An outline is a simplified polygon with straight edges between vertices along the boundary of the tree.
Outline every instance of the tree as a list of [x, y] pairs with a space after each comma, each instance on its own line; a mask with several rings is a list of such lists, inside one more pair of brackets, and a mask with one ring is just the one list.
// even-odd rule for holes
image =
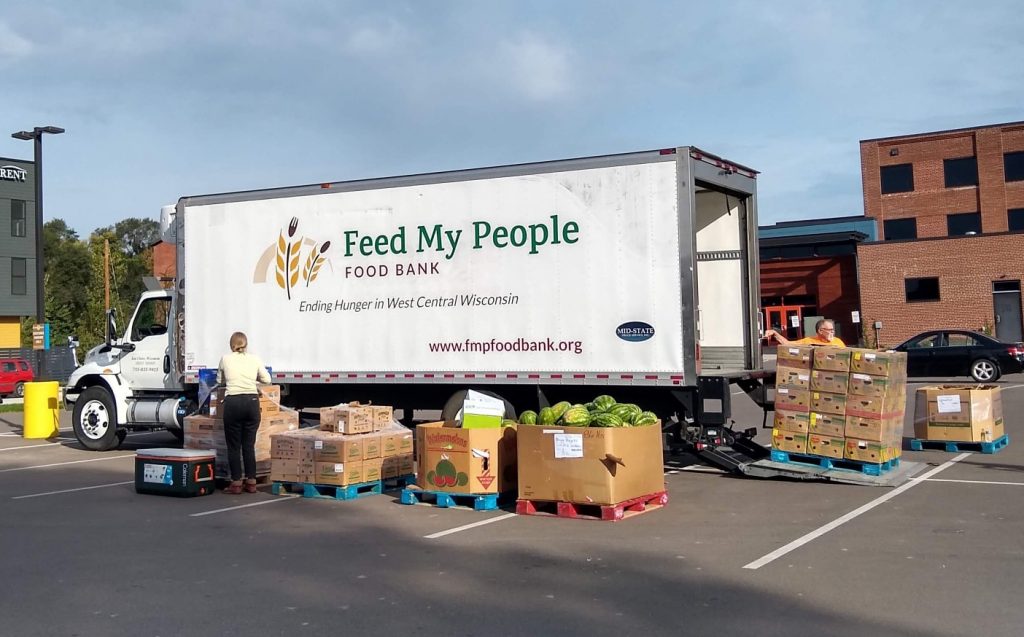
[[119, 221], [112, 226], [98, 229], [92, 234], [112, 235], [116, 239], [119, 249], [129, 256], [137, 256], [142, 254], [160, 239], [160, 230], [158, 221], [150, 219], [141, 219], [132, 217]]
[[[43, 280], [46, 321], [50, 323], [51, 343], [57, 345], [66, 343], [67, 337], [77, 333], [78, 324], [85, 311], [85, 293], [91, 282], [90, 258], [88, 247], [80, 241], [76, 232], [61, 219], [54, 219], [44, 224], [43, 233], [44, 255], [44, 276]], [[35, 315], [24, 318], [22, 324], [22, 345], [31, 348], [31, 329], [36, 320]]]

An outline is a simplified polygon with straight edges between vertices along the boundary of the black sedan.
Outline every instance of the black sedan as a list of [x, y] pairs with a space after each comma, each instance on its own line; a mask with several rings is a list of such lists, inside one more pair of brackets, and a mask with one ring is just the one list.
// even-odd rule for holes
[[976, 332], [957, 330], [937, 330], [919, 334], [893, 349], [907, 353], [908, 367], [908, 377], [919, 377], [969, 376], [979, 382], [988, 382], [996, 380], [1004, 373], [1020, 373], [1024, 368], [1024, 343], [1009, 344]]

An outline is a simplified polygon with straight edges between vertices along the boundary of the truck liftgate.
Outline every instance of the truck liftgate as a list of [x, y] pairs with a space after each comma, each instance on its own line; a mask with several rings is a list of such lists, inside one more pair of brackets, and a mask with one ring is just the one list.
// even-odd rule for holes
[[[680, 423], [679, 435], [669, 447], [671, 452], [688, 452], [708, 464], [734, 474], [757, 478], [778, 478], [834, 482], [870, 486], [898, 486], [925, 468], [924, 463], [903, 461], [891, 469], [874, 476], [852, 470], [824, 467], [800, 463], [772, 461], [770, 450], [754, 440], [758, 430], [757, 426], [739, 430], [731, 427], [731, 384], [729, 378], [705, 376], [698, 378], [697, 392], [688, 396], [677, 396], [687, 406], [693, 417]], [[772, 376], [766, 373], [762, 378], [746, 377], [733, 380], [765, 411], [761, 428], [766, 428], [768, 412], [775, 405], [766, 398]]]

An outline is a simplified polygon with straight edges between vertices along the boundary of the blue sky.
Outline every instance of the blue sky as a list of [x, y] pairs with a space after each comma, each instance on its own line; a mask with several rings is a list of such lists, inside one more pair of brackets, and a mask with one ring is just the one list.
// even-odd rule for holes
[[859, 139], [1024, 120], [1024, 14], [1014, 2], [723, 2], [565, 0], [525, 1], [164, 0], [160, 2], [51, 0], [6, 0], [0, 13], [0, 122], [0, 157], [31, 159], [31, 143], [10, 139], [9, 132], [50, 124], [66, 127], [67, 134], [44, 138], [45, 218], [62, 217], [82, 235], [126, 217], [158, 218], [160, 206], [182, 196], [603, 154], [692, 144], [759, 170], [760, 223], [862, 213]]

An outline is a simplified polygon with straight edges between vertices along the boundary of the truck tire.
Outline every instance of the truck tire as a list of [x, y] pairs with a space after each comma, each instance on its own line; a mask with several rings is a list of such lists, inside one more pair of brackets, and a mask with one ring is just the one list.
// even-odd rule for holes
[[75, 402], [73, 413], [73, 424], [74, 432], [79, 443], [89, 450], [106, 451], [117, 447], [119, 443], [117, 432], [116, 413], [113, 399], [107, 391], [101, 387], [93, 386], [83, 391]]
[[[460, 410], [467, 394], [467, 390], [461, 390], [454, 393], [448, 400], [442, 410], [441, 419], [445, 421], [453, 421]], [[505, 413], [504, 417], [508, 419], [517, 419], [516, 412], [513, 406], [510, 402], [494, 392], [486, 390], [474, 390], [481, 393], [503, 401], [505, 406]]]

